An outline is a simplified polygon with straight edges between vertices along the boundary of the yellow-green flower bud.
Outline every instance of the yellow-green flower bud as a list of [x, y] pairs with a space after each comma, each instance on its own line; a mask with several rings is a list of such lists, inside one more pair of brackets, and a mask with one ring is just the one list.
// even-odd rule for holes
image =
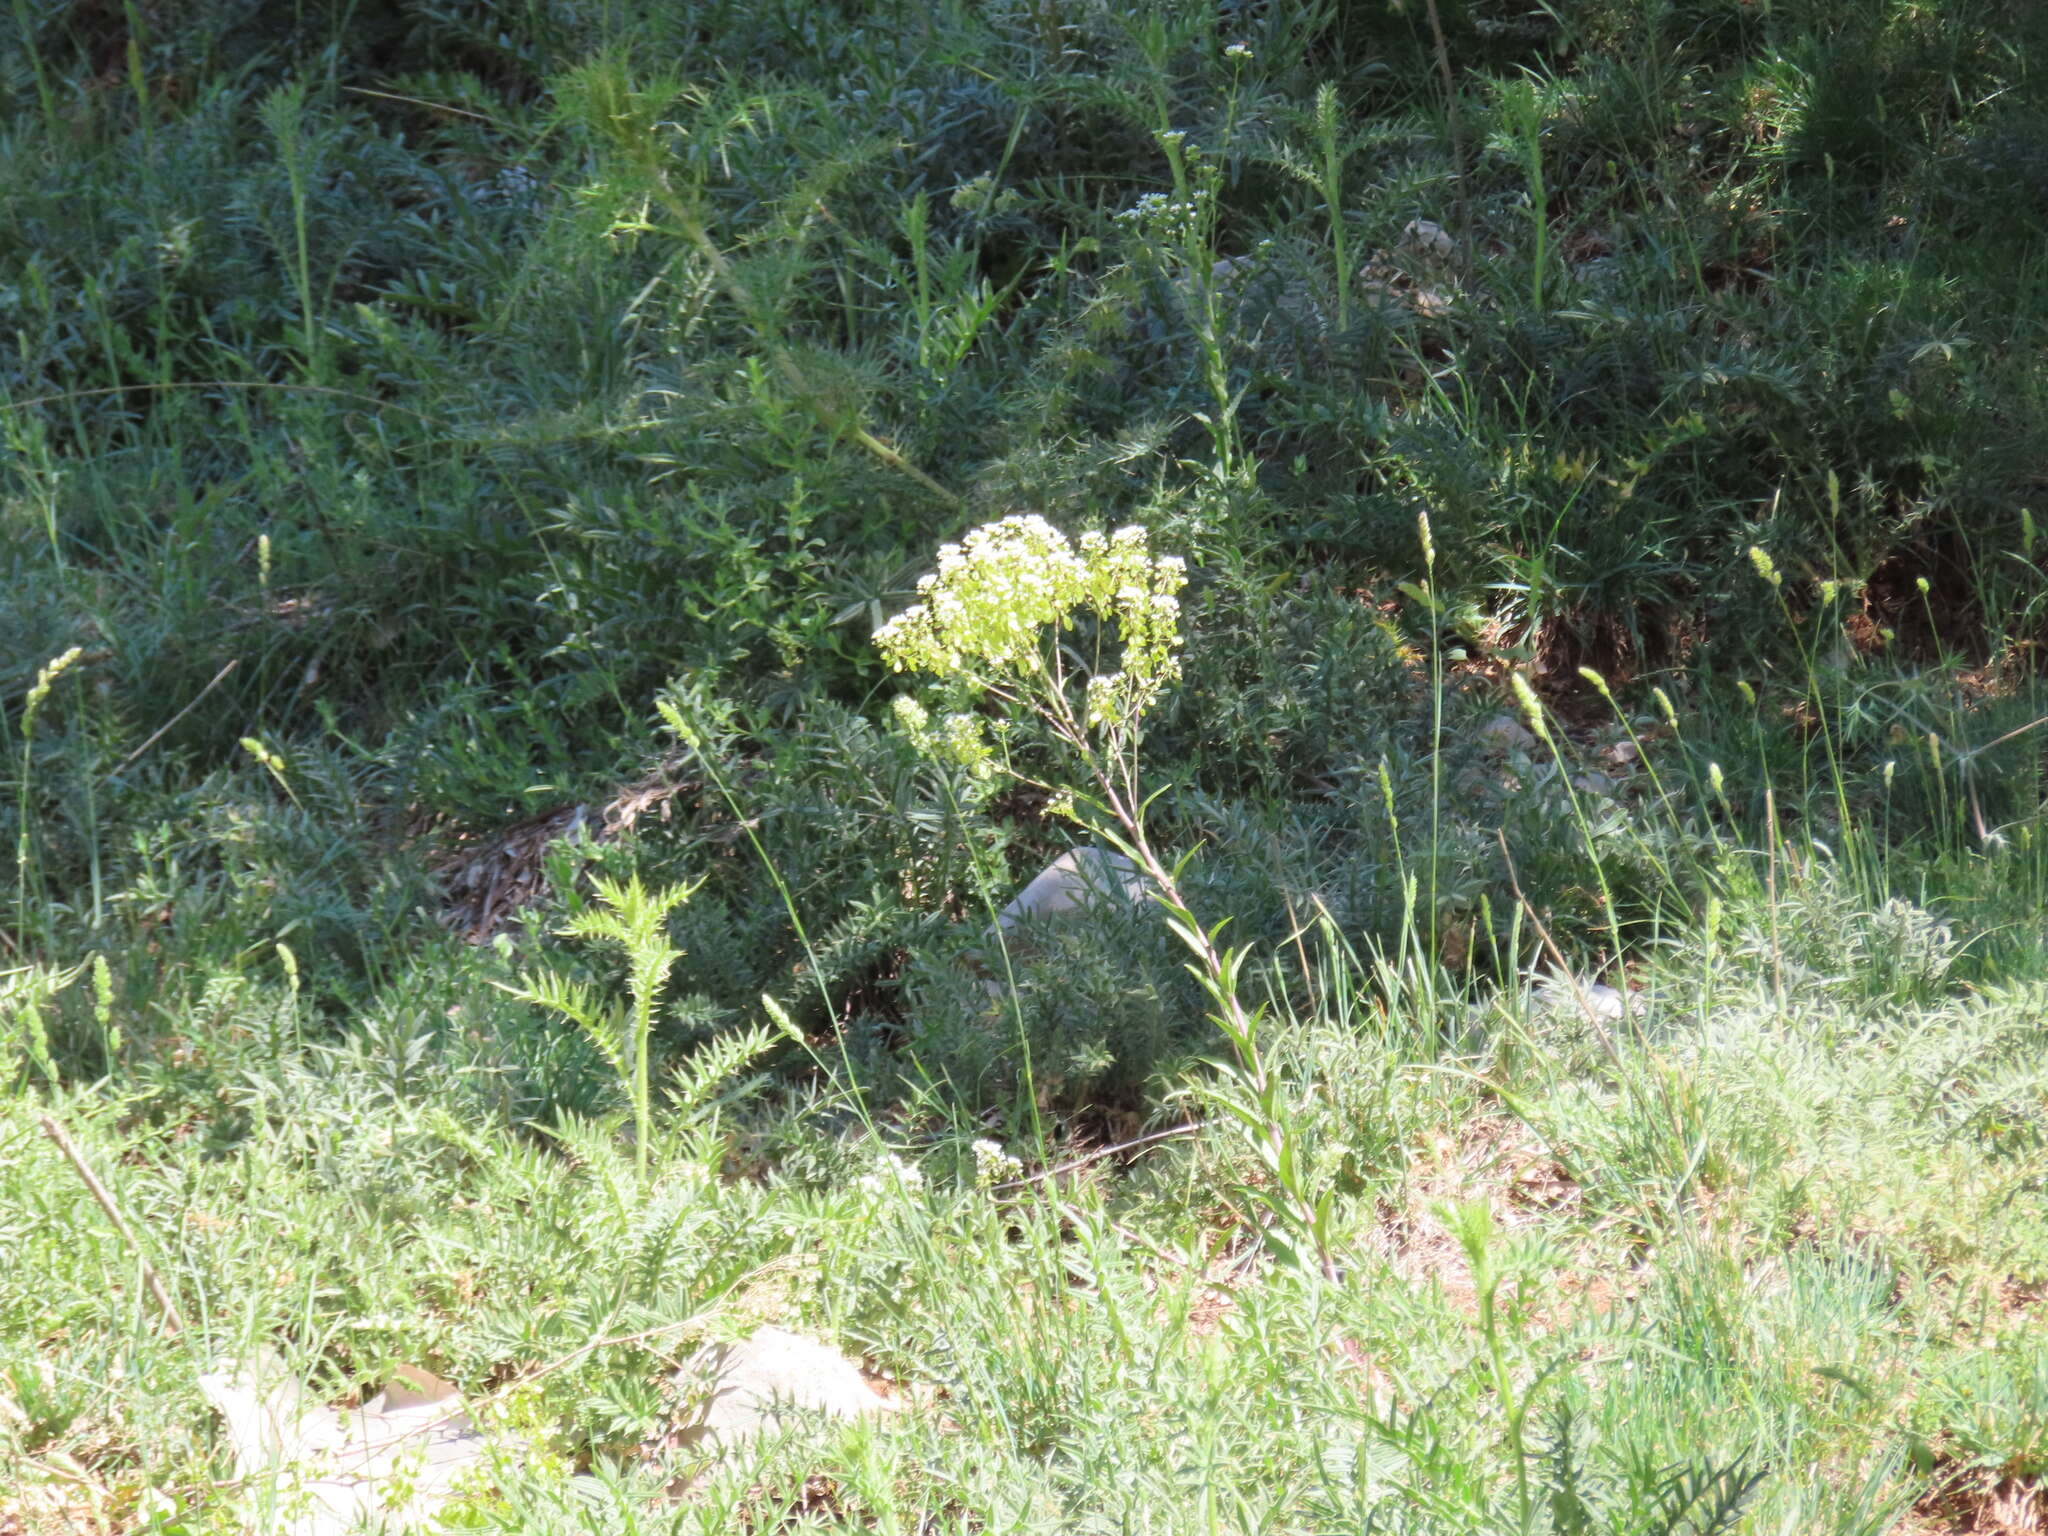
[[1542, 706], [1527, 678], [1520, 672], [1510, 673], [1510, 686], [1532, 730], [1536, 735], [1548, 741], [1549, 733]]
[[36, 715], [50, 694], [55, 684], [79, 659], [83, 653], [82, 647], [73, 646], [41, 668], [25, 697], [22, 721], [22, 731], [25, 736], [29, 733]]

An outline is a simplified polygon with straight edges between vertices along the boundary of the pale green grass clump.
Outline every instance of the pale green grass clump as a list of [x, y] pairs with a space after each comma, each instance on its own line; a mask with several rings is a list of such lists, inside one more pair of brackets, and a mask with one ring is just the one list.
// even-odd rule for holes
[[[2038, 1288], [2048, 1275], [2048, 1086], [2035, 985], [1910, 1002], [1856, 985], [1858, 956], [1899, 921], [1817, 874], [1780, 898], [1831, 934], [1781, 995], [1760, 909], [1732, 913], [1720, 941], [1680, 944], [1641, 976], [1628, 1019], [1597, 1026], [1551, 992], [1375, 1007], [1385, 992], [1342, 955], [1313, 949], [1323, 1007], [1269, 1025], [1268, 1048], [1333, 1205], [1337, 1279], [1266, 1256], [1217, 1195], [1250, 1172], [1228, 1126], [1052, 1180], [997, 1190], [935, 1104], [912, 1126], [816, 1136], [823, 1106], [703, 1108], [661, 1116], [644, 1183], [600, 1128], [569, 1120], [537, 1142], [479, 1108], [489, 1088], [452, 1026], [417, 1037], [398, 1083], [359, 1034], [336, 1047], [292, 1048], [220, 1094], [252, 1123], [231, 1146], [211, 1146], [203, 1122], [153, 1119], [148, 1089], [63, 1103], [189, 1317], [187, 1335], [165, 1338], [123, 1246], [18, 1103], [4, 1124], [9, 1266], [0, 1295], [15, 1466], [48, 1497], [133, 1511], [150, 1489], [178, 1500], [160, 1529], [229, 1529], [232, 1494], [193, 1381], [210, 1360], [272, 1341], [328, 1392], [414, 1360], [473, 1385], [530, 1446], [466, 1521], [502, 1530], [718, 1529], [800, 1506], [818, 1528], [1277, 1530], [1883, 1530], [1943, 1478], [1968, 1489], [2040, 1475], [2048, 1417]], [[679, 1465], [639, 1454], [671, 1410], [660, 1376], [698, 1343], [771, 1318], [832, 1338], [891, 1378], [908, 1410], [876, 1426], [795, 1434], [720, 1465], [698, 1503], [666, 1510], [657, 1492]], [[600, 1471], [596, 1483], [563, 1483], [563, 1453]], [[90, 1465], [93, 1492], [67, 1491], [63, 1470]]]

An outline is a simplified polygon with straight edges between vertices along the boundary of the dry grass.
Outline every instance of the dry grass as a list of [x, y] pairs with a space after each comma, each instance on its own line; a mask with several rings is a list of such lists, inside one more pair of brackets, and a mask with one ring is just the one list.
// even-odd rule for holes
[[515, 926], [522, 913], [547, 896], [546, 852], [556, 842], [607, 842], [628, 833], [645, 817], [671, 820], [676, 799], [695, 793], [700, 785], [676, 780], [663, 771], [622, 789], [605, 802], [563, 805], [487, 834], [455, 834], [427, 860], [441, 882], [444, 901], [441, 920], [473, 943], [483, 943]]
[[1399, 1276], [1418, 1289], [1437, 1291], [1449, 1307], [1471, 1320], [1479, 1315], [1479, 1300], [1470, 1261], [1444, 1217], [1446, 1207], [1478, 1201], [1488, 1206], [1505, 1239], [1539, 1231], [1556, 1239], [1572, 1258], [1567, 1273], [1574, 1283], [1544, 1287], [1544, 1294], [1517, 1298], [1529, 1308], [1529, 1323], [1542, 1332], [1559, 1328], [1587, 1306], [1601, 1311], [1624, 1292], [1607, 1278], [1597, 1255], [1598, 1244], [1580, 1219], [1583, 1193], [1524, 1123], [1501, 1115], [1472, 1120], [1454, 1135], [1440, 1136], [1411, 1163], [1398, 1194], [1381, 1203], [1380, 1220], [1368, 1236], [1368, 1245]]

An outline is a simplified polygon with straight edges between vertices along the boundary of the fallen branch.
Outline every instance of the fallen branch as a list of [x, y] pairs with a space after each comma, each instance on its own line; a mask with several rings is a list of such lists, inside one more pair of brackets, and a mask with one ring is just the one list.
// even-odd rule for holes
[[137, 1261], [145, 1281], [160, 1308], [167, 1331], [174, 1336], [184, 1331], [184, 1320], [161, 1276], [145, 1254], [138, 1239], [105, 1184], [97, 1177], [63, 1127], [50, 1115], [39, 1116], [39, 1126], [68, 1161], [88, 1191], [105, 1213]]
[[1189, 1122], [1178, 1126], [1147, 1134], [1130, 1140], [1094, 1150], [1062, 1164], [991, 1185], [992, 1191], [999, 1192], [1021, 1188], [1077, 1170], [1119, 1153], [1161, 1141], [1193, 1133], [1200, 1128], [1198, 1122]]

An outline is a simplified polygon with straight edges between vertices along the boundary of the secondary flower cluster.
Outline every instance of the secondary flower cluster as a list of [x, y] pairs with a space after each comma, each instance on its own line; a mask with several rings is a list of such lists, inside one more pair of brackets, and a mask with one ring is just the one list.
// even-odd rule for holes
[[893, 709], [900, 729], [921, 752], [934, 759], [965, 769], [977, 780], [989, 780], [995, 775], [995, 756], [978, 719], [968, 712], [947, 713], [935, 727], [926, 708], [910, 694], [902, 694], [893, 701]]
[[1047, 679], [1046, 634], [1071, 626], [1074, 614], [1085, 609], [1115, 623], [1123, 647], [1120, 671], [1090, 676], [1086, 685], [1088, 724], [1135, 719], [1178, 673], [1179, 591], [1186, 581], [1183, 561], [1149, 554], [1146, 529], [1130, 525], [1107, 535], [1090, 531], [1073, 540], [1039, 516], [1014, 516], [974, 529], [960, 543], [941, 546], [936, 570], [918, 580], [919, 602], [883, 626], [874, 637], [885, 659], [897, 670], [914, 669], [985, 684]]
[[1130, 226], [1160, 242], [1171, 244], [1187, 240], [1199, 231], [1203, 212], [1203, 192], [1198, 189], [1188, 197], [1176, 198], [1162, 192], [1152, 192], [1141, 195], [1132, 205], [1111, 215], [1116, 222]]
[[1007, 1152], [998, 1142], [984, 1138], [973, 1141], [970, 1149], [975, 1161], [977, 1186], [987, 1187], [1019, 1177], [1023, 1171], [1022, 1160]]
[[873, 1169], [861, 1175], [855, 1182], [855, 1187], [864, 1194], [879, 1195], [920, 1189], [924, 1183], [924, 1176], [918, 1165], [907, 1161], [892, 1152], [884, 1152]]

